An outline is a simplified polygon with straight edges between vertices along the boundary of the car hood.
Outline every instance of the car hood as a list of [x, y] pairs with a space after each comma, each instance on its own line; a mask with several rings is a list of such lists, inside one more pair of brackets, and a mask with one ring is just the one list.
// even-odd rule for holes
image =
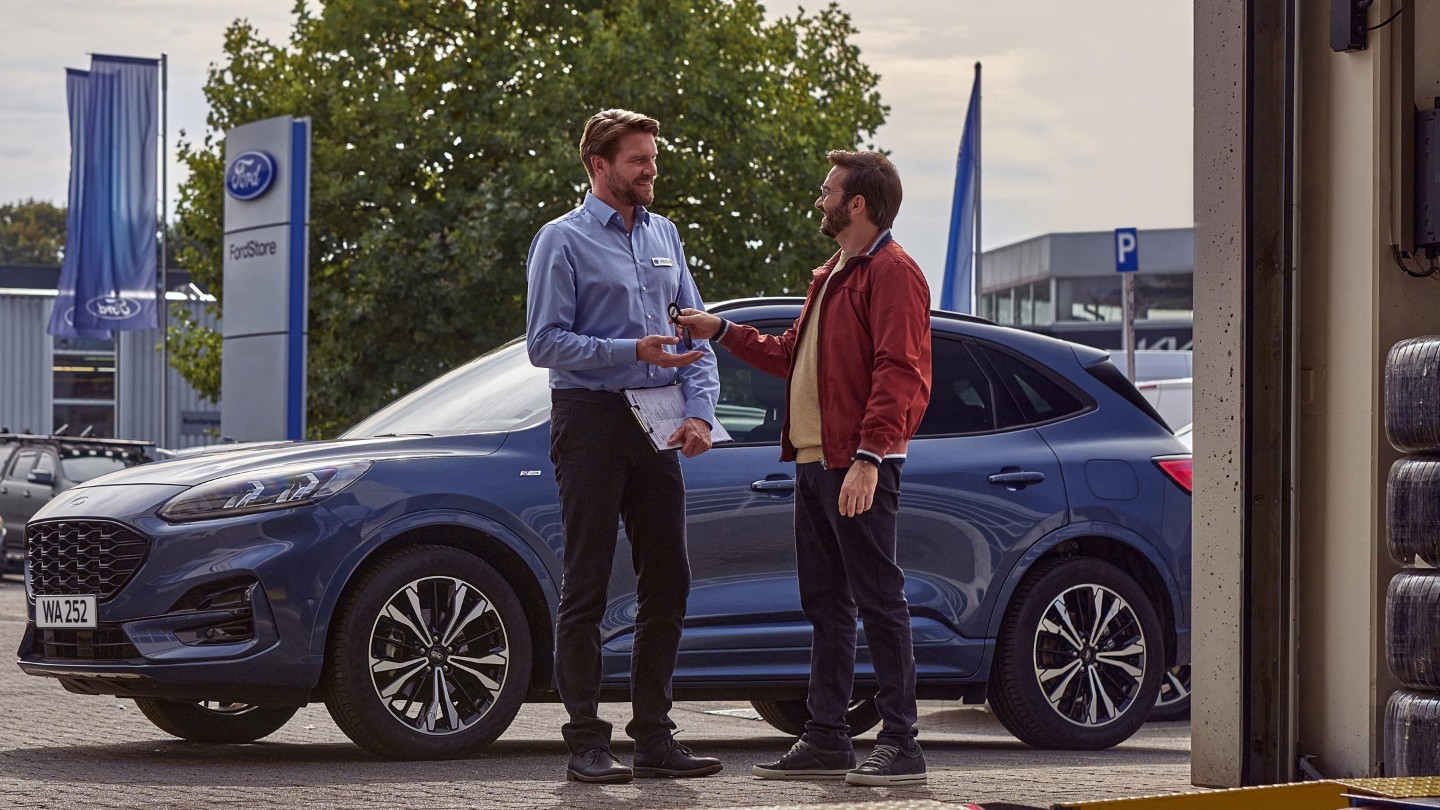
[[382, 461], [445, 456], [483, 456], [492, 454], [501, 447], [507, 433], [435, 437], [393, 437], [276, 444], [176, 458], [136, 466], [97, 477], [75, 488], [148, 484], [192, 486], [225, 476], [273, 467], [311, 464], [319, 466], [358, 461]]

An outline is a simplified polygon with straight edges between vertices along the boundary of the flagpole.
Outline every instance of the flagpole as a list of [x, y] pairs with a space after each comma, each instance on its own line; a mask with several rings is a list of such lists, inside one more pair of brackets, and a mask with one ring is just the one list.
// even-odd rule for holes
[[[981, 149], [983, 124], [982, 103], [975, 103], [975, 109], [977, 120], [975, 130], [975, 165], [974, 230], [972, 292], [971, 312], [978, 314], [982, 311], [979, 305], [982, 294], [981, 239], [981, 212], [983, 199], [982, 190], [982, 154]], [[975, 64], [975, 92], [983, 98], [980, 80], [981, 64], [978, 60]]]
[[168, 304], [166, 296], [168, 282], [168, 54], [162, 53], [160, 60], [161, 86], [161, 126], [160, 135], [161, 149], [160, 164], [161, 186], [161, 245], [159, 267], [159, 294], [158, 299], [162, 362], [159, 375], [160, 397], [160, 428], [158, 444], [163, 447], [169, 447], [168, 348]]

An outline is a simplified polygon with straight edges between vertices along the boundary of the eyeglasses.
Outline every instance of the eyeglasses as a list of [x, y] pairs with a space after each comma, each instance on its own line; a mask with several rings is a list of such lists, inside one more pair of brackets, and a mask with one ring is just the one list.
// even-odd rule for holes
[[818, 188], [818, 190], [820, 199], [825, 200], [831, 196], [837, 194], [848, 195], [848, 192], [841, 190], [832, 190], [823, 185]]

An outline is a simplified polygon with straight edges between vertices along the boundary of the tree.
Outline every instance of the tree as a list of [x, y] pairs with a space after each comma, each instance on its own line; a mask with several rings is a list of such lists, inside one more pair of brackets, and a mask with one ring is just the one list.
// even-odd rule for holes
[[27, 199], [12, 203], [0, 204], [0, 264], [22, 265], [59, 266], [63, 254], [66, 231], [66, 209], [44, 201]]
[[[578, 204], [588, 183], [578, 156], [579, 134], [588, 115], [610, 106], [638, 110], [661, 120], [661, 172], [654, 209], [677, 221], [699, 289], [709, 301], [762, 293], [803, 293], [813, 267], [832, 251], [811, 208], [831, 148], [854, 148], [873, 135], [887, 112], [875, 89], [878, 77], [861, 62], [850, 18], [836, 7], [766, 22], [758, 0], [328, 0], [316, 12], [297, 2], [295, 28], [284, 46], [263, 40], [242, 20], [226, 31], [226, 64], [213, 67], [205, 90], [212, 110], [203, 142], [181, 141], [181, 156], [192, 172], [179, 200], [182, 264], [221, 301], [222, 132], [240, 123], [286, 113], [313, 119], [312, 160], [309, 411], [312, 436], [329, 436], [412, 387], [524, 331], [525, 258], [537, 228]], [[175, 330], [177, 366], [201, 389], [216, 393], [219, 339], [201, 330]]]

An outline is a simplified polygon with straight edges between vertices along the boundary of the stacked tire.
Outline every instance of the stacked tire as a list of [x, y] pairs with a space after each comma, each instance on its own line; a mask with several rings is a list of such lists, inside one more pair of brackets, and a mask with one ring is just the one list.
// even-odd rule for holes
[[1385, 376], [1385, 422], [1389, 442], [1404, 455], [1392, 465], [1387, 484], [1388, 553], [1404, 570], [1392, 578], [1387, 595], [1386, 620], [1387, 662], [1393, 675], [1404, 687], [1388, 699], [1384, 724], [1384, 761], [1386, 776], [1440, 776], [1440, 569], [1440, 483], [1440, 335], [1401, 340], [1388, 353]]

